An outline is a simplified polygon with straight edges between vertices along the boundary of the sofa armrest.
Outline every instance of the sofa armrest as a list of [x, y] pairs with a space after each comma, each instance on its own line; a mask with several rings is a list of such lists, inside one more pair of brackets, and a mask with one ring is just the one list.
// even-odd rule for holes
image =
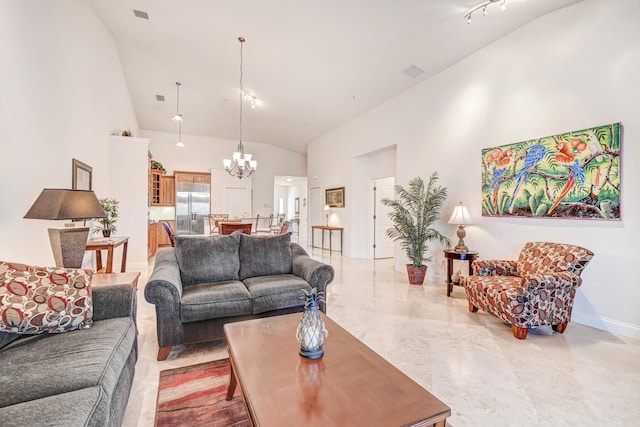
[[[317, 288], [317, 292], [324, 292], [326, 298], [326, 287], [334, 280], [334, 269], [332, 266], [310, 258], [306, 251], [299, 245], [295, 243], [291, 243], [292, 257], [292, 274], [304, 279], [313, 288]], [[320, 309], [326, 313], [326, 303], [321, 303]]]
[[[182, 296], [182, 285], [179, 267], [174, 248], [164, 248], [157, 251], [155, 265], [153, 271], [145, 287], [144, 293], [146, 301], [157, 306], [157, 311], [163, 312], [167, 309], [178, 313], [180, 301]], [[161, 306], [164, 310], [159, 310]]]
[[508, 260], [476, 260], [472, 262], [473, 273], [477, 276], [517, 276], [517, 265], [516, 261]]
[[132, 317], [136, 323], [137, 309], [137, 294], [136, 296], [137, 287], [130, 284], [123, 284], [119, 285], [98, 286], [92, 288], [93, 308], [93, 320], [95, 321], [121, 317]]
[[557, 289], [566, 290], [575, 289], [581, 285], [582, 279], [576, 274], [569, 272], [557, 272], [559, 273], [545, 274], [530, 274], [523, 277], [522, 283], [523, 289], [531, 293], [536, 293], [540, 290], [548, 290]]

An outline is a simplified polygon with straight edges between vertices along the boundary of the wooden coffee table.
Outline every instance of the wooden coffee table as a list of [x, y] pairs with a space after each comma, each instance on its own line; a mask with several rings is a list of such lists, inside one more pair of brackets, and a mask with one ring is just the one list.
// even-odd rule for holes
[[295, 338], [296, 328], [302, 313], [225, 324], [224, 329], [232, 368], [227, 400], [232, 398], [237, 383], [240, 387], [253, 426], [424, 426], [444, 427], [451, 412], [450, 408], [323, 314], [329, 336], [324, 348], [324, 357], [314, 361], [298, 356], [299, 345]]

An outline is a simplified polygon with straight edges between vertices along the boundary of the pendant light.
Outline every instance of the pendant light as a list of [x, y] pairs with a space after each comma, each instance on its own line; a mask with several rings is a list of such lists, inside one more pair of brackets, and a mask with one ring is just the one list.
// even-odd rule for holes
[[244, 147], [242, 141], [242, 130], [243, 108], [244, 91], [243, 86], [243, 45], [245, 41], [244, 37], [239, 37], [240, 45], [240, 96], [239, 135], [239, 143], [236, 151], [232, 155], [232, 159], [224, 159], [223, 164], [226, 171], [232, 176], [234, 176], [240, 179], [251, 176], [255, 171], [257, 167], [257, 161], [252, 159], [252, 155], [244, 153]]
[[177, 143], [176, 142], [176, 147], [180, 148], [184, 148], [185, 146], [181, 139], [181, 125], [183, 121], [182, 113], [181, 115], [179, 112], [179, 94], [181, 82], [176, 82], [177, 90], [177, 100], [176, 115], [171, 119], [178, 122], [179, 128], [179, 139]]
[[179, 99], [180, 87], [181, 83], [180, 82], [176, 82], [177, 90], [177, 100], [176, 113], [172, 118], [173, 121], [182, 122], [183, 120], [182, 116], [179, 112]]

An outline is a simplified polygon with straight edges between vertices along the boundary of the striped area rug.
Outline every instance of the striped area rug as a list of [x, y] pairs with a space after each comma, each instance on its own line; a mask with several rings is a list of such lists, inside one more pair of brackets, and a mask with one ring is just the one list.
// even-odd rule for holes
[[251, 423], [248, 417], [240, 391], [237, 386], [233, 399], [229, 401], [225, 400], [229, 379], [230, 367], [228, 359], [224, 359], [185, 367], [161, 371], [160, 376], [155, 423], [157, 427], [184, 426], [233, 427], [250, 427]]

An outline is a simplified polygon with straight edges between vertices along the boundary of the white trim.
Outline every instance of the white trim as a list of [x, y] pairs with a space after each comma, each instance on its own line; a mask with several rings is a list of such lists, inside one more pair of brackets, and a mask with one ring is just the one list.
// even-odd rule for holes
[[638, 340], [640, 340], [640, 326], [631, 324], [604, 317], [573, 311], [571, 321], [591, 327]]

